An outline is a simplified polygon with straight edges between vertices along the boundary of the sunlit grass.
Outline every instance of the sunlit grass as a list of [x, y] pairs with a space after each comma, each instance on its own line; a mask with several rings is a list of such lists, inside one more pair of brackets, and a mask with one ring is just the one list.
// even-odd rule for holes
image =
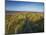
[[[14, 27], [15, 30], [17, 30], [18, 28], [21, 28], [22, 31], [22, 27], [24, 25], [24, 21], [28, 18], [29, 19], [29, 21], [35, 22], [41, 19], [41, 18], [44, 18], [44, 14], [43, 13], [15, 13], [14, 15], [6, 15], [6, 18], [5, 21], [6, 21], [6, 25], [8, 25], [7, 29], [8, 29], [8, 32], [11, 32], [11, 31], [9, 31], [9, 30], [12, 30], [12, 28], [10, 29], [10, 25], [11, 27]], [[16, 31], [15, 32], [16, 32]]]

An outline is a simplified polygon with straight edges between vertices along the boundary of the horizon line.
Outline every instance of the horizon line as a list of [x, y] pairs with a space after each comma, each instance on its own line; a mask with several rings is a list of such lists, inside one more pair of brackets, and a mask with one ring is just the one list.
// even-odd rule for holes
[[[14, 12], [40, 12], [44, 13], [44, 11], [13, 11]], [[11, 12], [12, 12], [12, 11], [8, 11]], [[7, 10], [6, 12], [8, 12]]]

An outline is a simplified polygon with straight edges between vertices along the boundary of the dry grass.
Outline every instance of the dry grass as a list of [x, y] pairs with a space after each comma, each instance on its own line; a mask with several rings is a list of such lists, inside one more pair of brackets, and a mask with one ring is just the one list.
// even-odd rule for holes
[[41, 19], [42, 18], [44, 18], [44, 14], [42, 13], [14, 13], [11, 15], [6, 15], [6, 20], [5, 18], [6, 26], [6, 32], [10, 33], [17, 32], [17, 30], [23, 26], [24, 24], [25, 19], [28, 18], [30, 21], [35, 22]]

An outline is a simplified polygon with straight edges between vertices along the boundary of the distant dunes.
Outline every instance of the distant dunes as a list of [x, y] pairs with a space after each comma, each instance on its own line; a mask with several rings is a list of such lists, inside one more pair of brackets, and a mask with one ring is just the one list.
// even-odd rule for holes
[[29, 13], [38, 13], [42, 14], [43, 13], [44, 15], [44, 12], [39, 12], [27, 11], [6, 11], [6, 15], [14, 15], [16, 13], [26, 14]]

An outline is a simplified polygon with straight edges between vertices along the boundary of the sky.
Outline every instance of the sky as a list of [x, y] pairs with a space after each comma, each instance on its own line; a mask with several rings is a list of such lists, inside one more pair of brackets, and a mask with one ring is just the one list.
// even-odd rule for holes
[[5, 3], [6, 7], [6, 11], [32, 11], [36, 12], [34, 11], [39, 12], [43, 12], [44, 10], [43, 11], [44, 7], [44, 3], [36, 2], [30, 2], [18, 1], [13, 1], [9, 0], [11, 1], [6, 1], [6, 5]]

